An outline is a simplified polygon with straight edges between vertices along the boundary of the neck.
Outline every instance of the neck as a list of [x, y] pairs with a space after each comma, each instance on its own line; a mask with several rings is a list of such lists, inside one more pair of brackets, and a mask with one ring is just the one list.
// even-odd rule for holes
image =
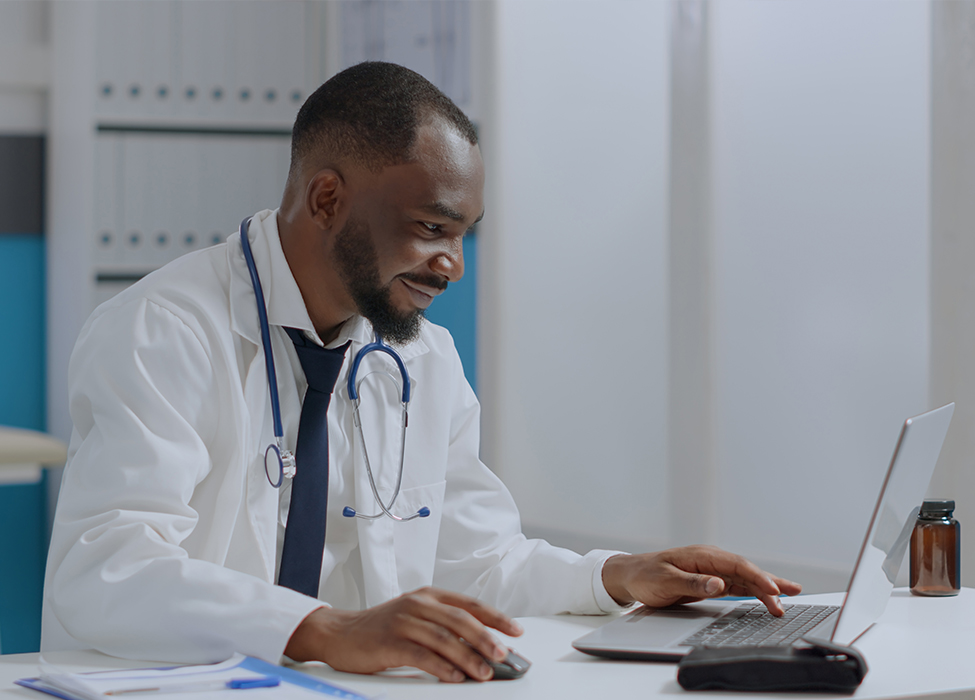
[[315, 329], [324, 344], [328, 344], [337, 337], [343, 324], [355, 314], [354, 304], [342, 302], [348, 296], [326, 253], [324, 242], [324, 233], [312, 222], [300, 216], [293, 216], [294, 208], [288, 207], [286, 199], [277, 215], [277, 223], [282, 249], [292, 274], [301, 293], [306, 309]]

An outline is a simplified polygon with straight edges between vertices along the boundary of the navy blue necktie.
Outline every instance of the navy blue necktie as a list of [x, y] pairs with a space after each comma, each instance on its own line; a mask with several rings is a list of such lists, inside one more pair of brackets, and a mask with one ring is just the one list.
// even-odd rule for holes
[[333, 349], [325, 349], [306, 339], [303, 333], [295, 329], [285, 328], [295, 345], [308, 385], [302, 405], [296, 448], [296, 472], [293, 480], [290, 504], [278, 581], [281, 585], [317, 599], [318, 595], [325, 540], [329, 466], [327, 414], [331, 396], [349, 344]]

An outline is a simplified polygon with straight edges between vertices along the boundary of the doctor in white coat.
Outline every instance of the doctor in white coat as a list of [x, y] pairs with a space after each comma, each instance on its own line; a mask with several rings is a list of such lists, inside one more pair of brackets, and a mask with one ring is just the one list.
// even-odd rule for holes
[[[92, 647], [117, 656], [180, 662], [211, 662], [238, 652], [268, 659], [322, 660], [340, 670], [371, 672], [402, 665], [417, 666], [446, 681], [491, 678], [483, 657], [501, 659], [505, 651], [488, 629], [519, 635], [515, 615], [610, 612], [635, 601], [656, 605], [733, 593], [756, 595], [780, 615], [779, 593], [796, 594], [800, 588], [720, 549], [698, 547], [634, 556], [600, 550], [581, 555], [521, 535], [519, 513], [503, 484], [478, 460], [479, 410], [448, 332], [423, 320], [422, 311], [463, 272], [462, 236], [483, 214], [483, 168], [473, 126], [451, 102], [418, 74], [390, 64], [368, 62], [339, 73], [307, 100], [295, 123], [291, 170], [280, 210], [255, 214], [247, 232], [264, 290], [287, 447], [294, 448], [306, 380], [286, 327], [298, 329], [316, 345], [332, 348], [350, 343], [328, 413], [330, 467], [326, 539], [318, 597], [307, 596], [276, 584], [293, 483], [273, 488], [265, 472], [264, 450], [274, 439], [256, 298], [237, 233], [222, 245], [180, 258], [99, 307], [85, 325], [71, 359], [69, 395], [74, 429], [54, 525], [45, 586], [42, 649]], [[376, 331], [395, 344], [414, 382], [401, 491], [393, 511], [405, 516], [427, 506], [431, 516], [403, 522], [342, 517], [343, 506], [373, 514], [378, 508], [366, 475], [345, 384], [352, 358]], [[363, 430], [381, 494], [391, 494], [399, 467], [399, 403], [385, 373], [397, 374], [388, 356], [372, 352], [363, 363]]]

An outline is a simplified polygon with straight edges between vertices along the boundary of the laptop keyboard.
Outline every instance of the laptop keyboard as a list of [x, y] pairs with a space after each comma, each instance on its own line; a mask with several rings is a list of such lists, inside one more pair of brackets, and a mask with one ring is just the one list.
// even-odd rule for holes
[[810, 605], [786, 605], [783, 617], [774, 617], [763, 604], [743, 604], [681, 642], [679, 646], [699, 646], [718, 647], [741, 646], [785, 646], [790, 645], [819, 624], [832, 613], [839, 610], [839, 606]]

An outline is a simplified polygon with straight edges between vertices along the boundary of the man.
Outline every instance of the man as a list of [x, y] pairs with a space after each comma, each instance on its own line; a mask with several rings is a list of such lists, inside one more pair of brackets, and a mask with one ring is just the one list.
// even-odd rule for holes
[[[368, 672], [412, 664], [446, 681], [491, 677], [483, 658], [500, 659], [505, 651], [488, 629], [516, 636], [521, 630], [508, 616], [612, 611], [635, 601], [658, 605], [731, 593], [756, 595], [779, 615], [778, 593], [797, 594], [799, 586], [767, 574], [742, 558], [711, 548], [688, 548], [635, 556], [597, 550], [583, 556], [522, 536], [517, 508], [499, 480], [478, 459], [478, 406], [447, 332], [423, 320], [423, 309], [463, 272], [462, 237], [483, 214], [483, 168], [474, 128], [458, 108], [421, 76], [393, 64], [365, 63], [337, 74], [308, 99], [295, 121], [290, 174], [279, 211], [258, 213], [242, 231], [250, 242], [266, 305], [284, 429], [283, 446], [298, 446], [298, 474], [276, 490], [264, 463], [265, 447], [275, 441], [256, 297], [238, 233], [227, 244], [183, 257], [98, 308], [81, 333], [70, 366], [70, 406], [75, 427], [55, 523], [46, 579], [43, 648], [93, 647], [114, 655], [181, 662], [212, 661], [238, 651], [277, 662], [282, 653], [295, 660], [319, 659], [340, 670]], [[406, 522], [342, 517], [344, 505], [368, 515], [377, 511], [345, 384], [351, 359], [376, 333], [397, 347], [414, 383], [400, 494], [391, 510], [402, 517], [427, 508], [431, 515]], [[397, 476], [399, 424], [398, 399], [382, 394], [384, 373], [397, 374], [390, 358], [375, 352], [365, 360], [372, 411], [360, 422], [382, 499], [390, 499]], [[306, 355], [330, 356], [338, 374], [327, 412], [327, 495], [312, 498], [300, 481], [318, 472], [319, 461], [303, 460], [302, 439], [311, 440], [304, 412], [312, 403]], [[324, 533], [304, 521], [308, 501], [328, 504]], [[327, 540], [300, 553], [291, 542], [316, 532]], [[313, 583], [294, 584], [291, 571], [312, 561]]]

